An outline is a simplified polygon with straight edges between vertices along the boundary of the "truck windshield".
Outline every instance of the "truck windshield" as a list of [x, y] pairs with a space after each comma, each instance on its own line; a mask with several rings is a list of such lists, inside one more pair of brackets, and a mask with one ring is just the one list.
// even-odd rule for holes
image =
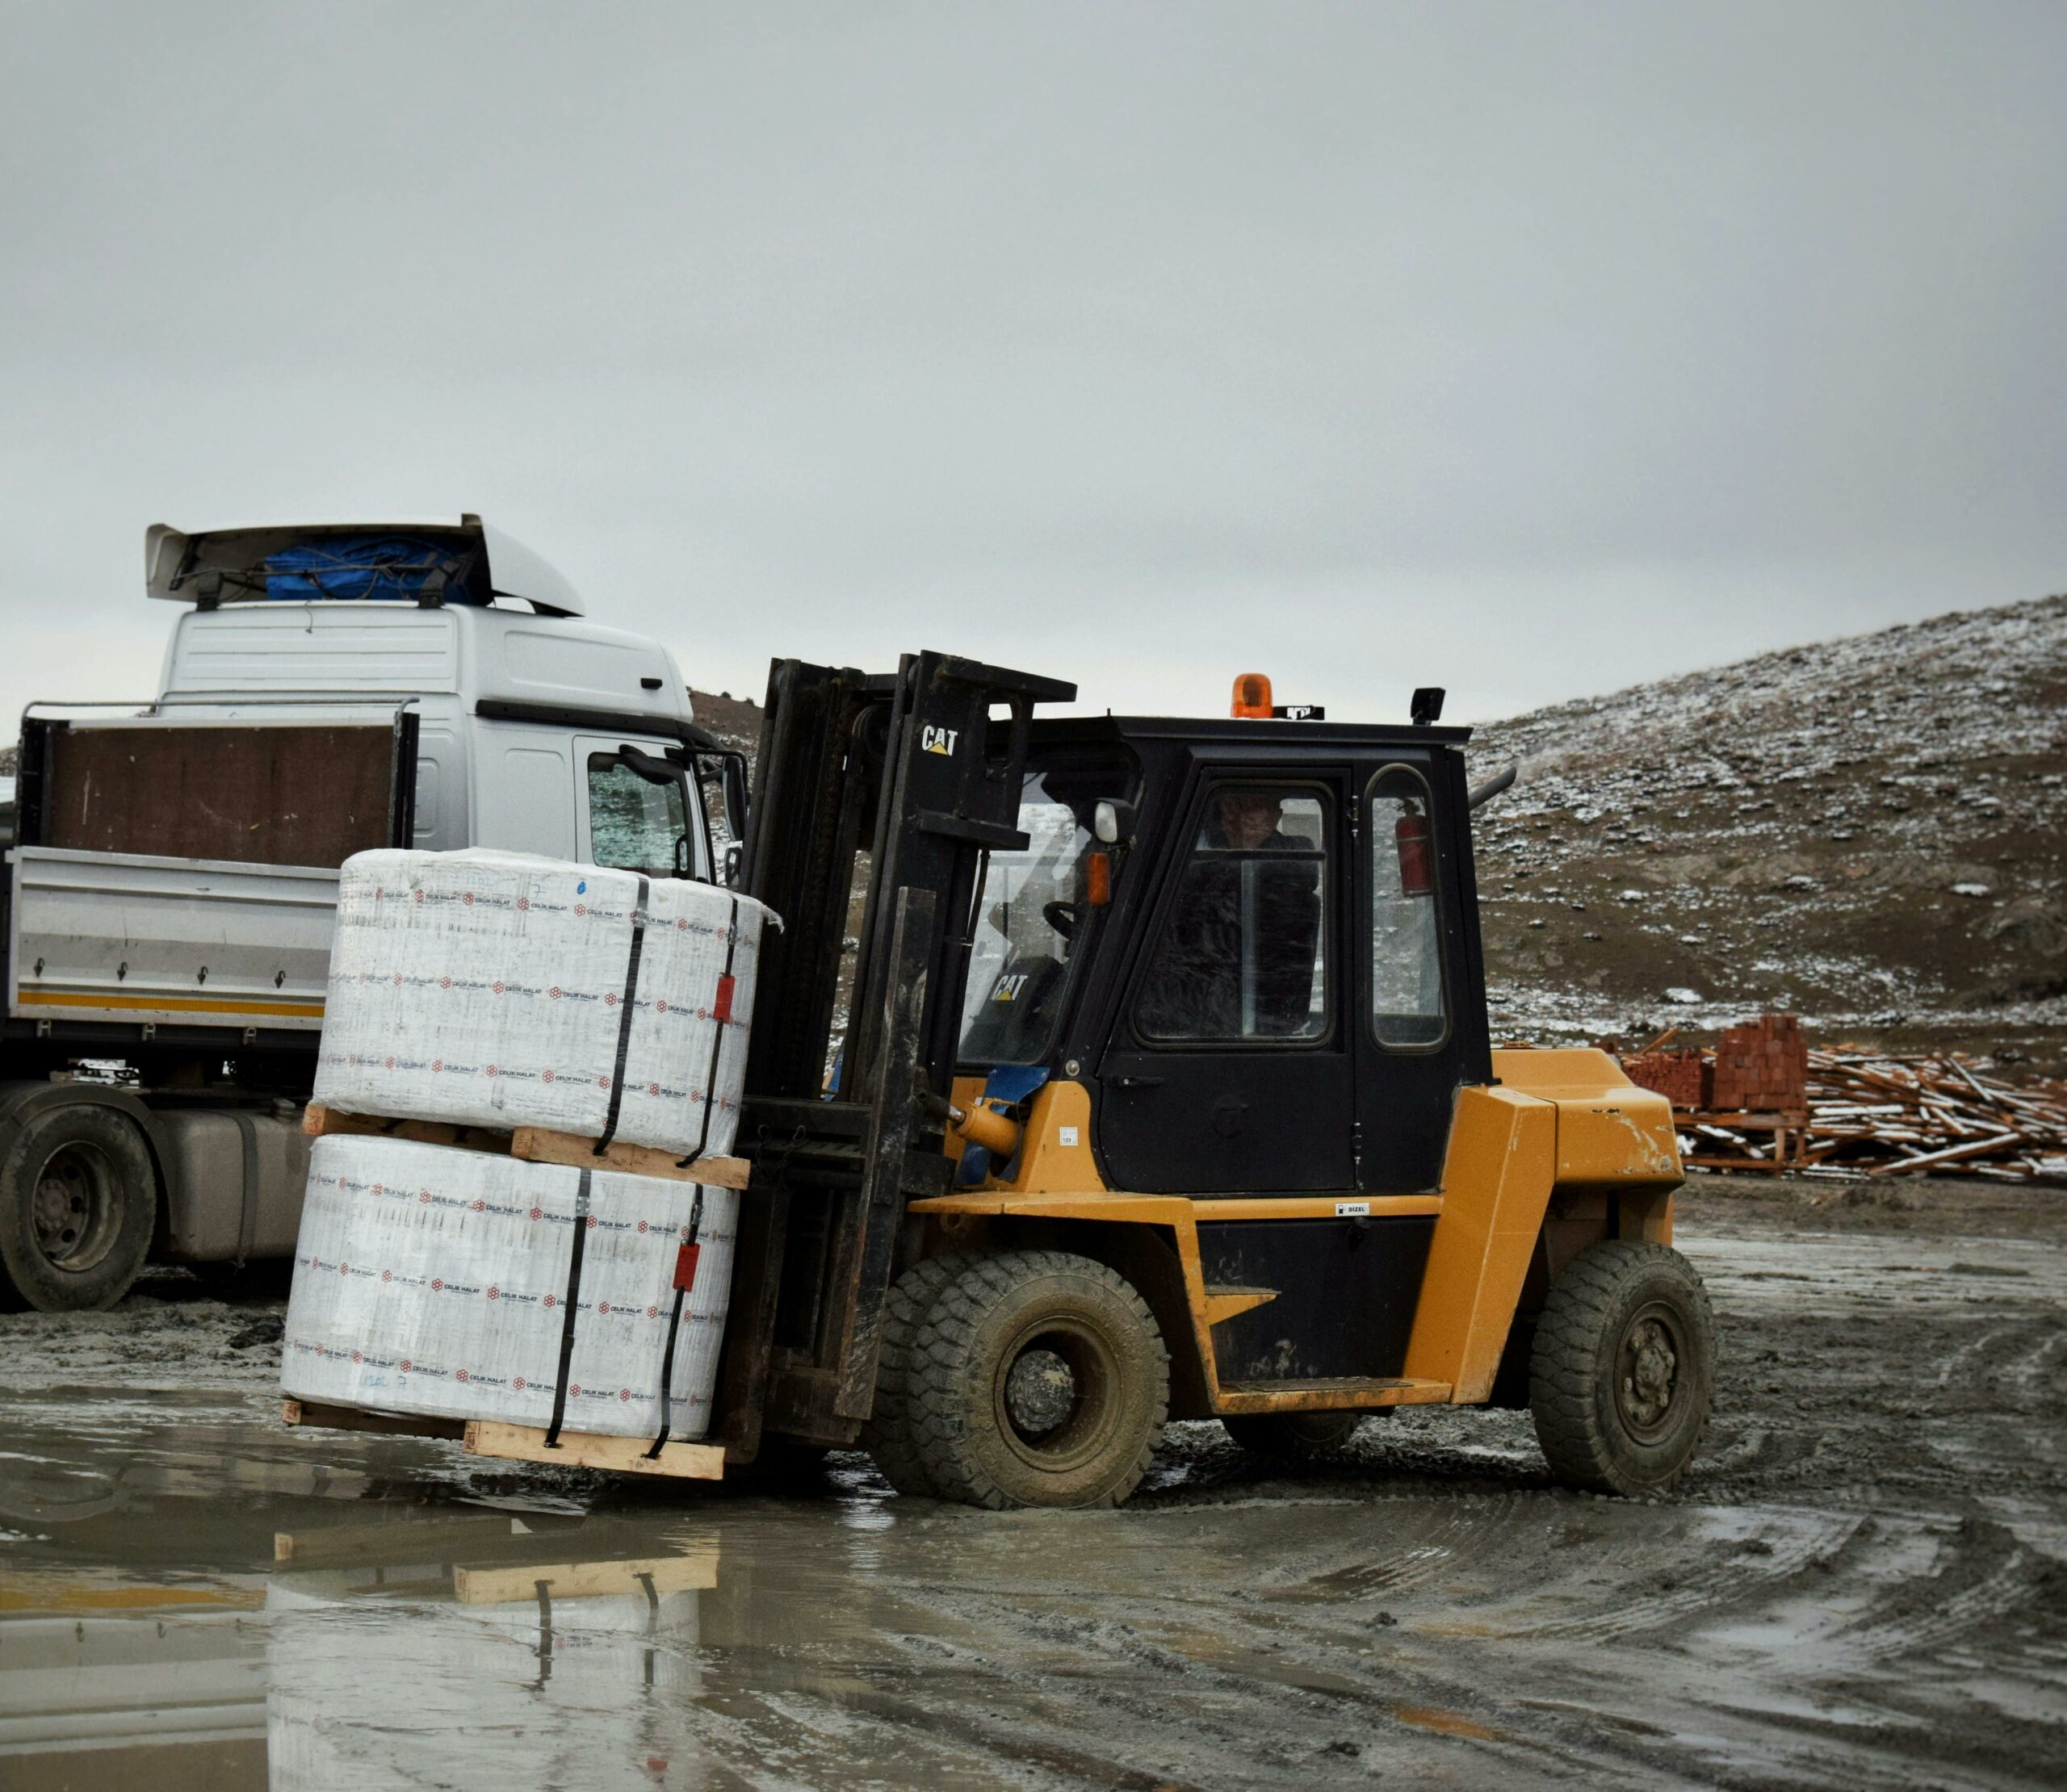
[[1091, 829], [1098, 801], [1128, 798], [1134, 781], [1130, 767], [1119, 760], [1082, 760], [1028, 772], [1023, 786], [1017, 824], [1031, 842], [1025, 851], [991, 853], [978, 911], [962, 1016], [960, 1059], [975, 1066], [1044, 1062], [1054, 1042], [1075, 963], [1087, 944], [1093, 912], [1085, 899], [1086, 860], [1099, 848]]

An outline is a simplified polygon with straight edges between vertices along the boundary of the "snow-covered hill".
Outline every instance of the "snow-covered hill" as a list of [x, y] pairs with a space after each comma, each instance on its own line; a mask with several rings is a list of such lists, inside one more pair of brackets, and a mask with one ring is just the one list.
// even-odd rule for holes
[[1709, 1028], [1767, 1007], [1799, 1011], [1818, 1035], [1952, 1041], [2057, 1066], [2067, 1023], [2067, 597], [2054, 597], [1805, 647], [1537, 713], [1482, 730], [1471, 748], [1474, 777], [1520, 758], [1520, 785], [1478, 815], [1478, 860], [1496, 1032], [1637, 1032], [1676, 1023]]

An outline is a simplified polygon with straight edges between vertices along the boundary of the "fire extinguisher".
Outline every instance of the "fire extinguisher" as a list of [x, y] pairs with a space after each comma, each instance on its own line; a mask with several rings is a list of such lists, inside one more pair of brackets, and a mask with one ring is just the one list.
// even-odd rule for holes
[[1400, 814], [1395, 830], [1401, 892], [1410, 897], [1432, 894], [1432, 832], [1428, 816], [1410, 809]]

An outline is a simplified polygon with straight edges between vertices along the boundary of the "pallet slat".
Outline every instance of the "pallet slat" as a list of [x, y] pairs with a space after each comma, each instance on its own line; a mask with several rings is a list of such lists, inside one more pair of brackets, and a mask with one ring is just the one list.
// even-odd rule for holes
[[724, 1453], [722, 1447], [698, 1442], [671, 1442], [665, 1446], [658, 1459], [648, 1459], [651, 1439], [562, 1431], [557, 1447], [547, 1448], [543, 1430], [491, 1421], [472, 1421], [466, 1426], [465, 1447], [475, 1455], [564, 1466], [574, 1466], [629, 1473], [713, 1480], [723, 1479]]
[[651, 1439], [562, 1430], [556, 1447], [546, 1447], [544, 1430], [499, 1421], [379, 1413], [289, 1398], [283, 1401], [282, 1420], [290, 1426], [351, 1430], [387, 1435], [412, 1435], [460, 1442], [469, 1453], [480, 1456], [673, 1478], [717, 1480], [723, 1479], [725, 1453], [722, 1446], [693, 1442], [672, 1442], [664, 1447], [658, 1459], [650, 1459]]
[[521, 1126], [507, 1132], [443, 1122], [353, 1113], [311, 1102], [304, 1112], [303, 1131], [312, 1137], [339, 1134], [387, 1137], [424, 1143], [513, 1155], [522, 1160], [575, 1167], [593, 1167], [735, 1190], [747, 1188], [751, 1167], [748, 1160], [735, 1157], [706, 1157], [686, 1164], [678, 1153], [646, 1146], [614, 1141], [599, 1157], [593, 1138], [543, 1128]]

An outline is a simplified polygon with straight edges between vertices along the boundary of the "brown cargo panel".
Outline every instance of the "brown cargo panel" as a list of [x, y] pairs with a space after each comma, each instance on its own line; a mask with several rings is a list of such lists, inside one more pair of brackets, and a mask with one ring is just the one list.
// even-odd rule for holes
[[75, 726], [55, 732], [44, 844], [65, 849], [335, 868], [354, 852], [388, 845], [395, 733], [388, 726], [95, 728]]

